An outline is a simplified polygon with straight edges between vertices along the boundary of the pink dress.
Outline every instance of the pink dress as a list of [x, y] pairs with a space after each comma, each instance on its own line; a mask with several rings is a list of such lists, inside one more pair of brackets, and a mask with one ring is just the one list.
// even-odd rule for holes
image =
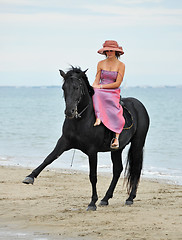
[[[121, 133], [125, 124], [125, 120], [123, 116], [123, 109], [121, 105], [119, 104], [120, 96], [120, 88], [112, 89], [102, 89], [94, 88], [95, 93], [93, 96], [93, 103], [95, 111], [96, 118], [99, 118], [106, 127], [112, 131], [116, 133]], [[100, 84], [103, 84], [102, 85], [111, 83], [115, 82], [118, 74], [118, 73], [119, 72], [102, 70], [101, 73], [101, 79]]]

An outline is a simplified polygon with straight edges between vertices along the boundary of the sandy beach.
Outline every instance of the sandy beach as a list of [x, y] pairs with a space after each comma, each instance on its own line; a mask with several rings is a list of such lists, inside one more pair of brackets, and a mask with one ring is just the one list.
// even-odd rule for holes
[[[53, 239], [118, 239], [129, 240], [133, 239], [152, 240], [156, 239], [165, 240], [171, 240], [182, 239], [182, 186], [171, 185], [157, 181], [141, 179], [136, 200], [132, 206], [125, 206], [124, 203], [127, 197], [126, 190], [123, 186], [123, 179], [121, 178], [116, 188], [113, 199], [110, 200], [109, 206], [103, 207], [97, 207], [97, 211], [91, 212], [85, 211], [90, 200], [91, 192], [91, 187], [87, 173], [54, 169], [44, 170], [35, 181], [34, 185], [26, 185], [21, 183], [24, 177], [30, 173], [32, 169], [28, 169], [15, 167], [10, 167], [0, 166], [0, 172], [1, 177], [0, 184], [0, 189], [1, 193], [0, 200], [0, 230], [8, 228], [13, 230], [39, 232]], [[98, 182], [97, 186], [99, 198], [98, 204], [110, 184], [111, 174], [98, 175]]]

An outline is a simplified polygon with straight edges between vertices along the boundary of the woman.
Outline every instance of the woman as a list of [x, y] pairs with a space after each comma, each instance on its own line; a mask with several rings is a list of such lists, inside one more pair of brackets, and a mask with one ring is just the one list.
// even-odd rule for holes
[[106, 59], [99, 62], [97, 66], [97, 72], [95, 80], [93, 85], [95, 92], [93, 96], [93, 101], [96, 117], [96, 121], [94, 126], [98, 126], [101, 122], [109, 129], [115, 133], [115, 138], [112, 139], [110, 148], [116, 149], [119, 148], [119, 136], [124, 126], [125, 122], [123, 115], [123, 111], [122, 107], [119, 103], [120, 97], [120, 86], [123, 80], [124, 75], [125, 71], [125, 64], [118, 60], [120, 55], [124, 54], [122, 47], [120, 47], [116, 41], [110, 40], [106, 40], [102, 48], [97, 52], [106, 56]]

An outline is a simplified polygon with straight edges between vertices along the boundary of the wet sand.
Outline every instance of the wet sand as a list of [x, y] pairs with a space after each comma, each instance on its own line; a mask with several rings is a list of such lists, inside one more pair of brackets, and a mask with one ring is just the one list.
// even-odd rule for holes
[[[1, 177], [0, 184], [0, 233], [9, 230], [37, 234], [36, 239], [104, 239], [110, 240], [117, 239], [129, 240], [133, 239], [152, 240], [158, 239], [163, 240], [173, 240], [182, 239], [182, 186], [172, 185], [152, 180], [146, 180], [142, 178], [140, 182], [136, 199], [132, 206], [124, 206], [127, 195], [126, 190], [123, 186], [123, 179], [121, 178], [117, 186], [113, 197], [110, 201], [109, 206], [103, 207], [98, 207], [96, 212], [85, 211], [90, 200], [91, 192], [91, 186], [89, 181], [88, 174], [80, 172], [59, 170], [44, 170], [35, 181], [34, 185], [28, 185], [22, 184], [23, 178], [33, 170], [29, 169], [14, 167], [6, 167], [0, 166], [0, 173]], [[98, 177], [98, 182], [97, 186], [99, 198], [98, 204], [104, 195], [109, 185], [111, 178], [111, 174], [100, 174]]]

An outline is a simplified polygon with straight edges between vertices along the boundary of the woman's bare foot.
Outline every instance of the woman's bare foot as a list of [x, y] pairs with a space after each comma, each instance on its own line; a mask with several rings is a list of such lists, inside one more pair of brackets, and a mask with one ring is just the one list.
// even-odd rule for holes
[[101, 124], [101, 120], [98, 118], [97, 117], [95, 124], [94, 122], [94, 126], [97, 126]]

